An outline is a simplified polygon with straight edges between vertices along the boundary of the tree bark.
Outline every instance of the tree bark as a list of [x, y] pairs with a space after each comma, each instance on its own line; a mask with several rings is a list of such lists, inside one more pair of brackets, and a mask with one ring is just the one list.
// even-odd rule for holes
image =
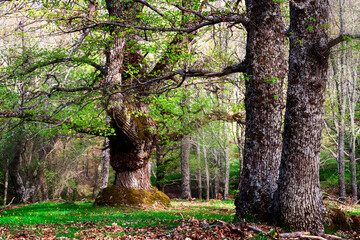
[[235, 202], [237, 215], [252, 214], [255, 218], [266, 220], [273, 195], [277, 187], [277, 181], [280, 162], [281, 148], [281, 132], [283, 100], [282, 92], [283, 82], [287, 72], [286, 45], [286, 38], [284, 32], [285, 27], [282, 20], [280, 7], [280, 3], [272, 0], [262, 0], [260, 1], [248, 0], [246, 2], [247, 14], [251, 23], [247, 27], [247, 43], [245, 60], [248, 66], [246, 73], [245, 80], [246, 89], [245, 96], [246, 124], [244, 158], [240, 190]]
[[[110, 160], [110, 164], [116, 172], [115, 185], [126, 188], [145, 189], [151, 189], [150, 175], [148, 171], [148, 166], [149, 158], [155, 146], [156, 136], [151, 132], [150, 128], [155, 129], [155, 124], [148, 115], [149, 111], [147, 102], [140, 99], [129, 92], [119, 92], [117, 88], [111, 86], [118, 84], [129, 84], [133, 79], [124, 71], [130, 66], [136, 68], [140, 77], [144, 70], [141, 66], [142, 56], [138, 51], [129, 51], [136, 43], [136, 33], [123, 32], [118, 28], [112, 28], [111, 35], [113, 39], [105, 54], [106, 55], [107, 75], [103, 81], [103, 85], [108, 87], [107, 91], [113, 92], [113, 94], [108, 95], [107, 101], [104, 105], [108, 116], [110, 117], [110, 125], [115, 131], [115, 135], [109, 136]], [[135, 2], [127, 2], [108, 0], [106, 2], [109, 15], [113, 17], [121, 18], [125, 24], [137, 25], [137, 16], [142, 10], [143, 5]], [[103, 93], [107, 96], [107, 92]]]
[[283, 145], [279, 179], [279, 194], [280, 220], [283, 225], [293, 228], [320, 232], [324, 232], [324, 215], [326, 211], [321, 195], [319, 179], [319, 169], [321, 142], [322, 121], [328, 65], [328, 44], [327, 28], [323, 27], [328, 22], [329, 12], [328, 14], [329, 4], [327, 0], [313, 0], [305, 2], [300, 0], [295, 0], [290, 3], [290, 12], [291, 18], [289, 31], [290, 35], [290, 46], [289, 67], [287, 101], [283, 137]]
[[189, 160], [191, 144], [190, 143], [190, 136], [186, 136], [182, 139], [181, 152], [181, 172], [182, 176], [181, 189], [181, 198], [189, 200], [191, 199], [190, 179], [190, 173]]

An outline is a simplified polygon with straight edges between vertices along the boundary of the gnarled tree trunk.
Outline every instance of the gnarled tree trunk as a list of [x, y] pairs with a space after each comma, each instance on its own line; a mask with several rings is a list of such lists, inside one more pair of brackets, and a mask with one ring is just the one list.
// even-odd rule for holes
[[237, 215], [250, 214], [259, 219], [266, 219], [271, 200], [276, 189], [281, 152], [281, 126], [283, 101], [282, 92], [283, 82], [287, 72], [287, 61], [285, 51], [286, 42], [280, 8], [280, 3], [272, 0], [246, 0], [247, 14], [251, 23], [247, 27], [247, 44], [245, 61], [247, 61], [245, 102], [246, 114], [246, 128], [245, 137], [244, 160], [241, 179], [240, 191], [235, 202]]
[[329, 4], [327, 0], [317, 0], [305, 1], [295, 0], [290, 5], [291, 22], [289, 31], [290, 35], [289, 78], [283, 138], [283, 145], [279, 181], [279, 193], [280, 217], [282, 224], [295, 229], [310, 230], [320, 232], [324, 230], [324, 216], [325, 210], [320, 189], [319, 176], [319, 166], [321, 143], [323, 108], [325, 98], [326, 82], [328, 66], [328, 39], [326, 26], [328, 19], [328, 12]]

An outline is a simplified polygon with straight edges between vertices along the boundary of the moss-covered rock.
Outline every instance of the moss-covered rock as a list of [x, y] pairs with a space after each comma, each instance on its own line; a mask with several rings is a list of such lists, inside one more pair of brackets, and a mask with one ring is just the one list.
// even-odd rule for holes
[[328, 215], [329, 229], [332, 231], [342, 230], [343, 231], [359, 231], [360, 227], [360, 216], [356, 215], [348, 215], [343, 211], [341, 209], [335, 208], [332, 208], [328, 209], [329, 214]]
[[130, 205], [137, 206], [158, 204], [168, 206], [170, 205], [170, 201], [169, 197], [155, 188], [148, 190], [141, 190], [129, 188], [123, 188], [116, 186], [111, 186], [104, 189], [97, 197], [94, 204], [100, 206], [113, 206]]

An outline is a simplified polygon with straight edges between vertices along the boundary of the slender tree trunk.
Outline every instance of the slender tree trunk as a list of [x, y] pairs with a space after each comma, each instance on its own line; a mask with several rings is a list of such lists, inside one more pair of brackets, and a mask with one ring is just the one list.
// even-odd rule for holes
[[206, 186], [206, 200], [209, 201], [210, 197], [210, 180], [208, 164], [207, 154], [206, 150], [206, 146], [204, 145], [203, 144], [203, 148], [204, 164], [205, 170]]
[[351, 76], [352, 80], [348, 86], [349, 86], [348, 92], [349, 104], [350, 127], [350, 161], [351, 183], [351, 197], [352, 203], [356, 203], [358, 201], [357, 180], [356, 171], [357, 173], [356, 166], [356, 141], [357, 135], [355, 132], [355, 111], [357, 99], [356, 95], [357, 87], [357, 71], [355, 68], [354, 70], [350, 70], [349, 76]]
[[213, 197], [216, 199], [219, 199], [219, 158], [217, 149], [213, 149], [214, 163], [214, 170], [215, 168], [214, 175], [214, 193]]
[[[344, 146], [345, 126], [345, 114], [346, 102], [345, 85], [346, 77], [344, 73], [344, 53], [340, 51], [340, 67], [339, 76], [337, 76], [338, 81], [336, 82], [339, 108], [339, 124], [338, 147], [338, 172], [339, 198], [343, 200], [346, 198], [345, 177], [345, 158], [344, 154], [345, 150]], [[339, 0], [340, 10], [340, 34], [345, 34], [345, 21], [344, 16], [345, 18], [344, 5], [347, 0]], [[341, 43], [341, 49], [345, 46]]]
[[163, 145], [158, 144], [156, 147], [156, 166], [157, 164], [156, 171], [156, 185], [159, 190], [163, 192], [164, 192], [164, 188], [165, 172], [165, 167], [163, 159]]
[[338, 180], [339, 194], [339, 198], [343, 200], [346, 198], [345, 177], [345, 153], [344, 155], [345, 149], [344, 145], [345, 129], [345, 110], [346, 100], [344, 92], [344, 85], [342, 77], [338, 80], [340, 81], [339, 86], [340, 84], [340, 92], [338, 92], [339, 112], [339, 120], [338, 141], [338, 159], [337, 157], [338, 165]]
[[6, 161], [5, 173], [4, 182], [4, 196], [3, 205], [6, 205], [7, 203], [8, 188], [8, 184], [9, 172], [8, 168], [9, 162], [7, 158]]
[[190, 179], [190, 173], [189, 160], [191, 144], [190, 143], [190, 136], [185, 136], [182, 141], [181, 150], [181, 172], [182, 176], [181, 191], [181, 197], [184, 199], [190, 200], [191, 198]]
[[104, 139], [103, 150], [101, 154], [102, 175], [102, 180], [100, 190], [100, 192], [105, 188], [108, 186], [109, 176], [110, 158], [109, 140], [107, 137]]
[[[337, 146], [337, 152], [338, 174], [338, 183], [339, 197], [344, 200], [346, 196], [345, 181], [345, 160], [344, 151], [345, 151], [344, 147], [345, 125], [345, 112], [346, 98], [344, 92], [344, 85], [343, 72], [342, 68], [344, 67], [341, 60], [340, 68], [341, 68], [339, 72], [338, 65], [335, 59], [332, 59], [332, 66], [335, 78], [336, 91], [338, 106], [338, 114], [337, 118], [338, 126], [337, 131], [338, 135]], [[342, 56], [339, 57], [342, 58]]]
[[246, 120], [245, 145], [244, 152], [244, 161], [242, 173], [240, 191], [235, 202], [237, 215], [251, 214], [258, 219], [266, 219], [273, 195], [277, 187], [277, 181], [279, 169], [281, 152], [281, 133], [283, 98], [282, 89], [284, 80], [287, 72], [286, 45], [286, 38], [284, 32], [285, 27], [283, 23], [280, 10], [281, 6], [279, 2], [271, 0], [246, 0], [247, 13], [251, 24], [247, 28], [247, 42], [246, 55], [245, 59], [248, 64], [245, 83], [246, 87], [245, 98]]
[[200, 141], [197, 145], [196, 149], [197, 151], [197, 158], [198, 170], [197, 168], [198, 172], [198, 192], [199, 198], [201, 201], [202, 197], [202, 175], [201, 162], [201, 158]]
[[225, 164], [224, 189], [224, 200], [228, 200], [229, 196], [229, 186], [230, 168], [229, 150], [229, 138], [228, 133], [225, 128], [226, 126], [226, 124], [224, 124], [225, 138], [225, 151], [224, 156]]
[[97, 169], [95, 166], [95, 171], [94, 186], [93, 190], [92, 199], [95, 199], [98, 193], [100, 176], [102, 169], [102, 165], [100, 164], [98, 164]]
[[[323, 108], [324, 104], [328, 65], [327, 30], [323, 25], [328, 23], [329, 12], [329, 4], [327, 0], [313, 0], [305, 2], [300, 0], [295, 0], [290, 3], [290, 13], [291, 19], [289, 32], [291, 33], [290, 40], [290, 48], [287, 101], [283, 137], [283, 145], [279, 179], [279, 195], [280, 219], [283, 225], [296, 229], [309, 230], [321, 233], [324, 229], [324, 215], [326, 211], [320, 190], [319, 173]], [[308, 30], [310, 24], [312, 32]]]

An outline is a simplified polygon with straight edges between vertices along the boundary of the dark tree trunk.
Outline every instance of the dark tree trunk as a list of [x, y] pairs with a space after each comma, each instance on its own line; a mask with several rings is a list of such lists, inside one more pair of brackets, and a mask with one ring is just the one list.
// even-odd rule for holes
[[246, 117], [246, 124], [244, 158], [240, 190], [235, 202], [237, 215], [251, 214], [258, 219], [265, 219], [274, 193], [277, 187], [277, 181], [280, 162], [281, 150], [281, 126], [283, 102], [282, 90], [283, 82], [287, 72], [286, 45], [286, 38], [284, 32], [285, 27], [282, 21], [280, 3], [272, 0], [246, 0], [247, 15], [249, 16], [250, 23], [247, 27], [247, 38], [246, 59], [248, 66], [245, 83], [246, 87], [245, 99]]
[[11, 179], [12, 184], [15, 190], [16, 197], [19, 202], [23, 202], [23, 198], [25, 191], [26, 190], [20, 173], [21, 169], [21, 160], [22, 146], [22, 142], [18, 140], [17, 145], [17, 146], [14, 150], [13, 158], [9, 166], [9, 175]]
[[182, 141], [181, 150], [181, 172], [182, 176], [181, 189], [181, 198], [189, 200], [191, 199], [190, 179], [190, 172], [189, 159], [191, 146], [190, 141], [190, 136], [185, 136]]
[[8, 187], [9, 171], [9, 165], [8, 167], [9, 163], [7, 158], [6, 161], [5, 171], [4, 182], [4, 192], [3, 205], [6, 205], [7, 203]]
[[283, 139], [283, 146], [279, 179], [279, 191], [280, 219], [283, 225], [288, 226], [294, 229], [308, 230], [320, 232], [324, 230], [324, 216], [325, 210], [320, 189], [319, 176], [319, 162], [321, 143], [322, 122], [328, 64], [328, 53], [327, 45], [328, 41], [326, 23], [327, 25], [329, 4], [327, 0], [315, 0], [307, 1], [295, 0], [290, 5], [291, 22], [289, 31], [290, 35], [290, 47], [287, 101]]
[[164, 185], [165, 175], [165, 167], [163, 159], [163, 145], [158, 144], [156, 147], [156, 186], [160, 191], [164, 192], [164, 188], [165, 184]]

